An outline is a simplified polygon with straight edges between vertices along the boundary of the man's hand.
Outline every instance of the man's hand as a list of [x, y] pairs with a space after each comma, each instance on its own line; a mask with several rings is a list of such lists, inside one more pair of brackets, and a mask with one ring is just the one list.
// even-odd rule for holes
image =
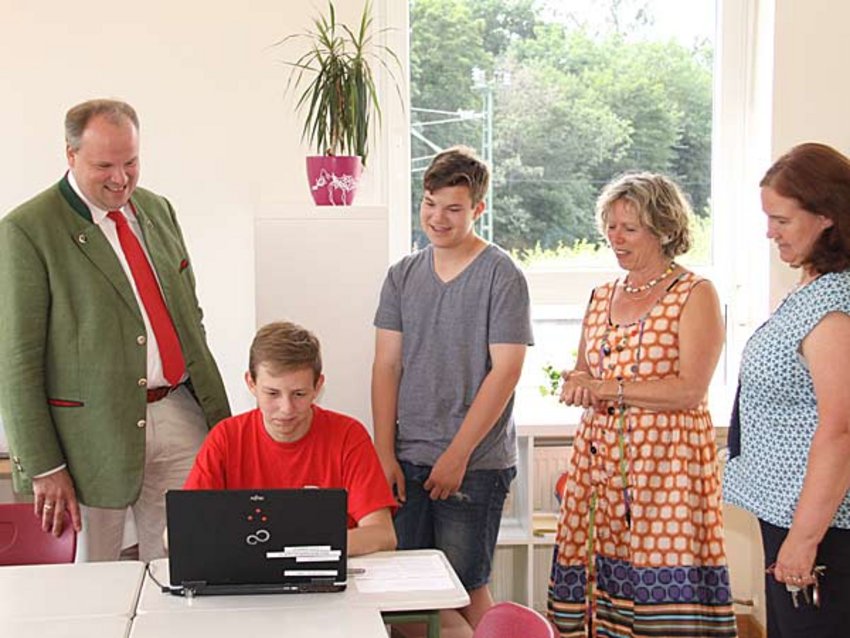
[[429, 496], [433, 500], [444, 500], [458, 491], [462, 483], [468, 463], [468, 457], [456, 453], [449, 447], [437, 460], [433, 467], [431, 472], [423, 487], [430, 492]]
[[35, 516], [41, 519], [43, 532], [51, 532], [57, 537], [61, 535], [64, 522], [63, 516], [65, 509], [69, 512], [74, 529], [78, 533], [82, 530], [82, 525], [80, 509], [76, 496], [73, 481], [67, 469], [63, 469], [48, 475], [33, 479], [34, 503], [34, 510]]
[[401, 505], [406, 502], [406, 483], [403, 471], [394, 453], [382, 454], [378, 454], [381, 465], [391, 490], [396, 498], [398, 504]]

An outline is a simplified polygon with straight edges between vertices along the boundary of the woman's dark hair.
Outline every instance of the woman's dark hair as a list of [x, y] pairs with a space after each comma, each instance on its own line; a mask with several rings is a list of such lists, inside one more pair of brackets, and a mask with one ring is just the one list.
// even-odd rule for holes
[[850, 159], [830, 146], [818, 143], [804, 143], [794, 147], [775, 162], [766, 172], [760, 183], [760, 187], [770, 187], [780, 196], [796, 200], [805, 211], [828, 218], [833, 224], [824, 230], [813, 245], [804, 263], [818, 273], [838, 272], [850, 268]]

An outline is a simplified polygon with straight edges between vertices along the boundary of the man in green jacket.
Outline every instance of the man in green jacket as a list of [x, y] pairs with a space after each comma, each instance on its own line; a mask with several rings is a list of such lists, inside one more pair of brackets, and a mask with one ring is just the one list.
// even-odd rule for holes
[[66, 510], [79, 535], [77, 560], [115, 560], [120, 553], [126, 508], [133, 507], [142, 561], [163, 556], [164, 492], [182, 485], [207, 430], [230, 413], [218, 368], [207, 346], [192, 268], [173, 209], [166, 199], [137, 186], [139, 171], [139, 119], [130, 104], [111, 100], [92, 100], [73, 107], [66, 115], [65, 128], [69, 170], [60, 181], [0, 219], [0, 406], [12, 458], [15, 490], [34, 493], [34, 509], [45, 530], [60, 534]]

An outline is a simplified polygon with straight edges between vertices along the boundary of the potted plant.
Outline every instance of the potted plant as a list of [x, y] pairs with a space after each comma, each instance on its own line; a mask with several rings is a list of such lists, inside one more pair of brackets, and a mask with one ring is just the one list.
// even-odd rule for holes
[[304, 120], [302, 135], [320, 154], [307, 158], [307, 171], [312, 195], [317, 205], [350, 205], [354, 197], [362, 168], [366, 163], [369, 148], [370, 124], [381, 122], [381, 110], [375, 85], [373, 68], [376, 63], [385, 68], [398, 91], [398, 84], [388, 61], [401, 68], [398, 57], [389, 47], [374, 43], [371, 0], [366, 1], [356, 30], [337, 20], [333, 1], [329, 0], [327, 14], [314, 18], [311, 29], [285, 37], [275, 46], [298, 40], [307, 40], [308, 50], [293, 61], [285, 62], [291, 67], [287, 90], [297, 91], [297, 110], [302, 113]]

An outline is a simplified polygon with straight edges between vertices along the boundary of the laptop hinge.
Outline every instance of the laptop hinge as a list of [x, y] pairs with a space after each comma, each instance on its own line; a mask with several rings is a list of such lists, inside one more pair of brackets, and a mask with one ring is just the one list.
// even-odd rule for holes
[[181, 592], [178, 593], [188, 598], [191, 598], [198, 594], [203, 592], [207, 585], [207, 581], [200, 580], [198, 581], [183, 581], [181, 584]]

